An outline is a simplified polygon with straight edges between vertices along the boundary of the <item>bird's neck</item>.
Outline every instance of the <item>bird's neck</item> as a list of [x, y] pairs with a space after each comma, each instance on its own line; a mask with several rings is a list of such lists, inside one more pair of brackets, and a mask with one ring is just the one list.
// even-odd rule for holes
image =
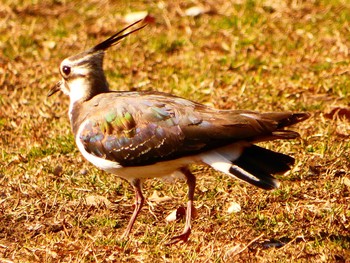
[[72, 104], [71, 102], [69, 109], [69, 117], [71, 125], [72, 130], [75, 137], [77, 135], [78, 129], [81, 123], [85, 120], [87, 113], [87, 112], [83, 110], [84, 106], [84, 102], [82, 101], [78, 101]]
[[83, 78], [75, 80], [75, 83], [70, 83], [75, 86], [72, 87], [69, 95], [70, 99], [69, 112], [69, 117], [74, 134], [76, 132], [76, 128], [79, 123], [84, 120], [85, 116], [82, 116], [81, 112], [85, 112], [82, 109], [86, 103], [87, 103], [96, 96], [100, 94], [109, 92], [109, 86], [105, 77], [104, 76], [99, 78]]
[[105, 76], [103, 75], [105, 74], [102, 74], [98, 77], [94, 76], [90, 76], [90, 78], [88, 78], [88, 81], [91, 88], [88, 90], [90, 91], [86, 98], [85, 99], [85, 100], [89, 100], [95, 96], [99, 94], [109, 92], [109, 85]]
[[70, 80], [69, 85], [69, 90], [70, 104], [72, 105], [76, 103], [78, 101], [87, 101], [91, 99], [95, 96], [99, 94], [109, 92], [109, 86], [107, 81], [104, 75], [99, 76], [101, 77], [97, 77], [90, 75], [91, 76], [88, 75], [83, 78], [77, 78]]

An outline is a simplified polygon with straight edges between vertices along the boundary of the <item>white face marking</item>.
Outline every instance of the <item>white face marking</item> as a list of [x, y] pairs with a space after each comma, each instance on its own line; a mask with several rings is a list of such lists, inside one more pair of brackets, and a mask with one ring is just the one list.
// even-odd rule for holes
[[78, 77], [71, 80], [70, 79], [68, 83], [65, 84], [69, 86], [69, 95], [71, 104], [76, 102], [85, 97], [86, 97], [87, 94], [86, 93], [89, 89], [90, 91], [90, 83], [83, 77]]
[[[87, 91], [91, 89], [89, 82], [86, 77], [92, 70], [88, 68], [83, 66], [77, 66], [76, 62], [72, 61], [68, 58], [63, 60], [60, 66], [61, 75], [63, 76], [62, 82], [61, 89], [64, 93], [70, 97], [71, 104], [72, 104], [86, 96]], [[68, 68], [69, 72], [65, 72], [65, 68]]]
[[[67, 95], [70, 97], [69, 114], [70, 121], [72, 117], [72, 112], [74, 103], [87, 96], [86, 91], [87, 91], [89, 87], [88, 86], [89, 84], [87, 80], [83, 77], [79, 77], [69, 81], [69, 90]], [[68, 85], [66, 81], [66, 83], [62, 85]]]
[[60, 87], [61, 91], [66, 95], [69, 96], [69, 90], [65, 83], [64, 79], [62, 79]]
[[83, 67], [75, 67], [72, 69], [72, 73], [75, 75], [80, 75], [85, 76], [90, 73], [91, 70], [87, 68]]

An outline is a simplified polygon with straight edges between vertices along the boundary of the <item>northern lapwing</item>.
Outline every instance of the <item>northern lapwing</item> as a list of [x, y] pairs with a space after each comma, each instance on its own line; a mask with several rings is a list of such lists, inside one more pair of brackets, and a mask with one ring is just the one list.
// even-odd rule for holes
[[262, 113], [248, 110], [218, 110], [193, 101], [169, 94], [155, 91], [143, 91], [135, 92], [110, 90], [103, 69], [103, 61], [105, 50], [116, 44], [122, 39], [145, 26], [145, 24], [129, 32], [130, 28], [141, 21], [137, 21], [88, 50], [63, 60], [60, 66], [61, 79], [49, 92], [48, 97], [60, 90], [70, 97], [69, 118], [77, 147], [85, 158], [99, 168], [127, 180], [133, 186], [135, 193], [135, 208], [124, 234], [125, 237], [129, 235], [137, 217], [144, 203], [144, 198], [141, 190], [142, 182], [146, 179], [167, 176], [179, 171], [186, 177], [189, 190], [185, 226], [183, 232], [171, 239], [169, 243], [186, 242], [191, 232], [191, 216], [193, 212], [193, 201], [196, 179], [187, 167], [192, 164], [206, 164], [219, 171], [264, 189], [276, 189], [280, 184], [271, 174], [283, 173], [289, 170], [295, 161], [293, 157], [257, 146], [257, 142], [281, 139], [294, 139], [300, 136], [297, 132], [284, 129], [289, 126], [305, 120], [309, 117], [309, 113], [275, 112]]

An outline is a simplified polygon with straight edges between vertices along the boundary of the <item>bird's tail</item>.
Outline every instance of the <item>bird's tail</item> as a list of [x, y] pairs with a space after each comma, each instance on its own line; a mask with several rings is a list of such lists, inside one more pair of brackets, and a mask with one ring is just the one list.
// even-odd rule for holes
[[294, 158], [284, 154], [276, 152], [251, 144], [244, 142], [240, 142], [219, 149], [213, 150], [202, 155], [202, 161], [206, 163], [215, 169], [231, 176], [239, 179], [261, 188], [269, 190], [280, 187], [278, 180], [273, 177], [272, 174], [283, 173], [289, 170], [294, 163]]
[[[287, 127], [307, 119], [310, 115], [307, 113], [302, 113], [280, 112], [260, 113], [245, 111], [241, 111], [238, 116], [240, 118], [238, 122], [241, 126], [237, 125], [233, 125], [236, 138], [242, 136], [244, 139], [244, 132], [250, 133], [252, 130], [257, 133], [244, 141], [238, 141], [224, 147], [214, 149], [201, 155], [203, 162], [211, 166], [215, 169], [242, 180], [258, 187], [265, 189], [273, 189], [279, 187], [279, 182], [271, 175], [288, 171], [295, 162], [294, 158], [290, 156], [260, 147], [253, 143], [278, 139], [293, 139], [299, 137], [299, 133], [284, 129]], [[232, 116], [237, 119], [237, 114]], [[243, 129], [239, 130], [240, 126]]]

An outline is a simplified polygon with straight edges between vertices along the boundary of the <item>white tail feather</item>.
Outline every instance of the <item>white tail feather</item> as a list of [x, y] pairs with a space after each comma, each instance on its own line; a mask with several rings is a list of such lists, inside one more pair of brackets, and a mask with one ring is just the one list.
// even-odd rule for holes
[[214, 150], [205, 153], [200, 156], [202, 157], [200, 157], [202, 161], [212, 167], [216, 170], [220, 171], [226, 174], [229, 174], [229, 169], [230, 169], [232, 165], [231, 161], [230, 161], [223, 156], [219, 153]]
[[[229, 160], [226, 158], [229, 153], [228, 151], [224, 151], [225, 155], [224, 157], [221, 152], [216, 152], [218, 151], [214, 150], [201, 155], [201, 159], [202, 161], [210, 166], [216, 170], [224, 173], [236, 179], [240, 179], [230, 172], [230, 169], [236, 170], [238, 172], [245, 175], [245, 176], [254, 181], [260, 181], [258, 178], [239, 167], [235, 165]], [[235, 156], [239, 157], [240, 153], [233, 151], [232, 151], [230, 155], [231, 156]]]
[[279, 185], [278, 181], [274, 179], [271, 175], [265, 173], [261, 173], [254, 174], [237, 165], [232, 163], [239, 159], [243, 152], [245, 147], [249, 146], [250, 144], [246, 142], [242, 143], [237, 143], [201, 154], [200, 157], [201, 161], [207, 164], [216, 170], [224, 173], [228, 175], [233, 178], [241, 180], [265, 189], [270, 189], [277, 188]]

